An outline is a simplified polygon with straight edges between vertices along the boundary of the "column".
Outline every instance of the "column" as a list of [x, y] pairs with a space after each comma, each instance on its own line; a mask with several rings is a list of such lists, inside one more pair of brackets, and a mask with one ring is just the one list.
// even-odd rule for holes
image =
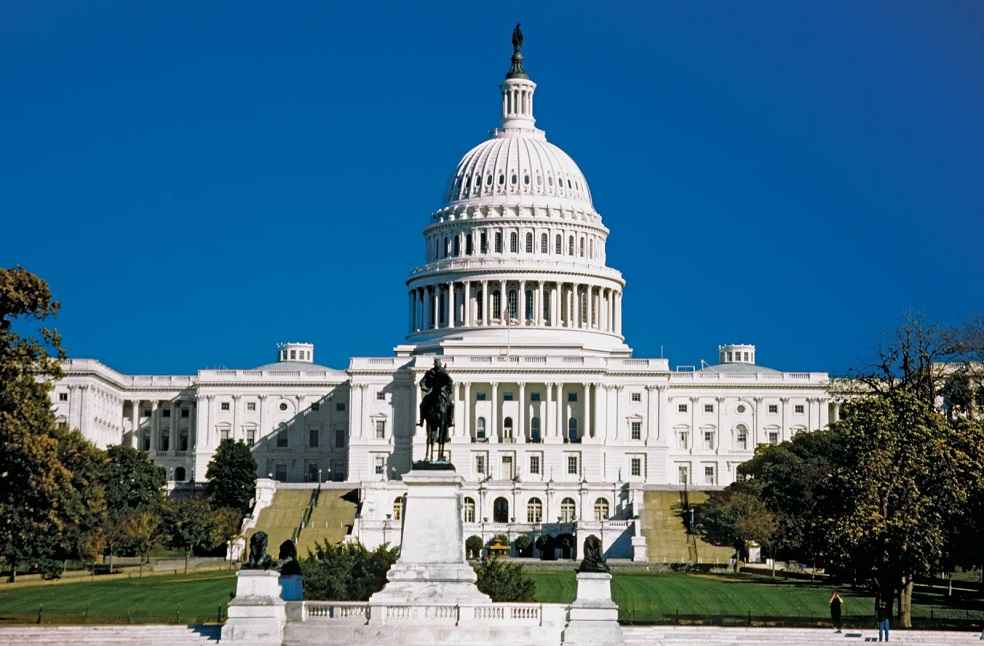
[[616, 294], [616, 305], [615, 309], [616, 313], [615, 321], [616, 329], [616, 334], [620, 336], [622, 335], [622, 292], [618, 291]]
[[413, 334], [415, 326], [414, 316], [415, 306], [415, 290], [411, 289], [408, 294], [409, 318], [408, 316], [409, 333]]
[[464, 283], [464, 302], [463, 325], [469, 328], [472, 324], [472, 309], [470, 285], [472, 281], [466, 280]]
[[483, 301], [482, 316], [482, 325], [488, 327], [491, 319], [489, 308], [490, 306], [490, 300], [488, 290], [488, 281], [482, 281], [482, 296]]
[[456, 310], [454, 281], [452, 281], [447, 284], [448, 291], [447, 304], [447, 328], [454, 328], [455, 326]]
[[462, 409], [461, 426], [461, 435], [470, 440], [471, 405], [470, 382], [464, 382], [464, 399]]
[[500, 296], [499, 303], [499, 307], [497, 313], [496, 313], [501, 325], [508, 325], [508, 320], [505, 313], [508, 313], [507, 283], [505, 280], [499, 280], [500, 286], [499, 292]]
[[[233, 395], [232, 409], [233, 415], [232, 432], [231, 436], [234, 441], [238, 441], [240, 439], [239, 428], [239, 403], [242, 395]], [[298, 413], [301, 411], [298, 407]]]
[[440, 303], [439, 285], [435, 284], [430, 287], [431, 291], [432, 312], [431, 329], [439, 329], [439, 301]]
[[583, 383], [584, 397], [584, 428], [582, 437], [589, 440], [592, 436], [592, 422], [591, 397], [591, 383]]
[[753, 427], [751, 430], [752, 435], [749, 439], [749, 448], [753, 450], [756, 448], [760, 440], [760, 422], [762, 397], [754, 397], [753, 422]]
[[551, 406], [551, 398], [553, 394], [553, 384], [546, 382], [544, 383], [545, 391], [545, 397], [542, 405], [543, 417], [541, 421], [541, 442], [546, 442], [551, 433], [550, 421], [554, 418], [550, 410]]
[[139, 412], [140, 400], [131, 400], [131, 448], [139, 448]]
[[567, 312], [566, 327], [571, 328], [575, 327], [574, 323], [575, 319], [574, 310], [575, 294], [574, 294], [576, 285], [573, 283], [569, 283], [570, 287], [567, 294]]
[[544, 282], [541, 280], [538, 285], [538, 299], [536, 311], [536, 326], [543, 327], [545, 323], [545, 319], [544, 290]]
[[551, 320], [551, 327], [560, 327], [561, 323], [560, 317], [561, 309], [561, 283], [555, 282], [553, 286], [553, 296], [551, 300], [552, 313]]
[[557, 390], [556, 397], [556, 429], [555, 436], [558, 437], [563, 438], [565, 432], [563, 414], [563, 383], [559, 382], [556, 385]]
[[497, 382], [491, 382], [491, 404], [490, 427], [487, 431], [490, 443], [498, 443], [498, 386]]
[[520, 443], [525, 443], [525, 420], [527, 413], [527, 408], [525, 390], [525, 383], [521, 376], [518, 384], [519, 406], [519, 411], [516, 430], [516, 441]]
[[518, 284], [518, 297], [517, 301], [518, 307], [517, 317], [520, 322], [520, 326], [525, 326], [527, 321], [526, 314], [526, 288], [525, 290], [526, 280], [520, 280]]
[[79, 419], [78, 430], [85, 435], [87, 430], [85, 423], [86, 423], [88, 403], [88, 399], [87, 394], [89, 387], [86, 383], [78, 386], [80, 392], [79, 415]]
[[149, 422], [151, 438], [150, 445], [150, 451], [157, 451], [159, 448], [159, 435], [158, 402], [157, 400], [151, 400], [151, 409]]
[[646, 393], [646, 431], [645, 444], [649, 446], [655, 443], [658, 435], [658, 421], [657, 417], [658, 413], [658, 397], [653, 397], [653, 391], [657, 387], [653, 385], [648, 385], [645, 387]]
[[787, 426], [787, 421], [789, 418], [789, 397], [780, 397], [781, 405], [781, 424], [779, 441], [781, 442], [786, 440]]

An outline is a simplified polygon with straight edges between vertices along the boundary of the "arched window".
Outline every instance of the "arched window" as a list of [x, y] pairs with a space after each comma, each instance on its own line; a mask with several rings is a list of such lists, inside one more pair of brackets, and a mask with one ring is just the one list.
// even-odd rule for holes
[[179, 451], [188, 451], [189, 447], [189, 429], [180, 429], [178, 439], [178, 447], [177, 447]]
[[513, 421], [511, 417], [506, 417], [503, 422], [503, 426], [504, 430], [503, 434], [506, 441], [511, 441], [513, 437]]
[[467, 497], [464, 499], [463, 512], [463, 519], [465, 523], [473, 523], [477, 521], [475, 519], [476, 515], [476, 508], [474, 499]]
[[502, 253], [503, 249], [503, 239], [502, 232], [497, 231], [495, 234], [495, 253]]
[[573, 236], [572, 235], [569, 239], [569, 250], [568, 255], [573, 256], [575, 255], [575, 240]]
[[541, 441], [540, 418], [538, 417], [532, 417], [530, 425], [530, 438], [533, 443], [538, 443]]
[[452, 247], [453, 251], [453, 257], [457, 257], [461, 255], [460, 243], [460, 239], [457, 235], [453, 239]]
[[491, 294], [492, 298], [492, 304], [491, 309], [490, 318], [498, 318], [501, 312], [501, 296], [499, 291], [496, 291]]
[[515, 232], [510, 232], [510, 253], [518, 253], [518, 234]]
[[509, 523], [509, 503], [504, 497], [495, 498], [493, 505], [493, 522], [498, 523]]
[[589, 322], [588, 321], [588, 302], [590, 298], [590, 290], [586, 290], [582, 293], [582, 297], [580, 299], [580, 320], [585, 323]]
[[473, 249], [473, 240], [472, 233], [467, 233], [465, 239], [465, 251], [466, 255], [472, 255], [474, 250]]
[[561, 503], [561, 513], [560, 518], [561, 522], [575, 522], [576, 516], [576, 508], [575, 501], [571, 498], [568, 497], [563, 499]]
[[484, 417], [480, 417], [477, 419], [476, 430], [476, 436], [478, 440], [486, 440], [486, 421]]
[[508, 315], [510, 319], [514, 319], [518, 318], [517, 292], [513, 289], [508, 291]]
[[592, 237], [589, 241], [589, 258], [594, 258], [594, 240]]
[[575, 443], [579, 441], [578, 436], [577, 422], [577, 418], [573, 416], [569, 418], [568, 425], [568, 438], [569, 442]]
[[183, 482], [187, 479], [185, 467], [180, 466], [175, 468], [174, 473], [174, 480], [179, 482]]
[[542, 502], [537, 498], [532, 498], [528, 501], [527, 508], [527, 523], [537, 524], [542, 523], [543, 517], [543, 509]]
[[168, 451], [170, 447], [169, 448], [170, 436], [170, 430], [165, 428], [160, 431], [160, 438], [159, 451]]
[[449, 238], [445, 237], [444, 239], [443, 248], [443, 256], [441, 257], [448, 257], [450, 250], [450, 242]]
[[604, 498], [598, 498], [594, 505], [594, 512], [595, 520], [600, 522], [607, 519], [609, 515], [609, 502]]
[[526, 246], [525, 244], [526, 253], [531, 254], [534, 252], [533, 243], [533, 234], [529, 232], [526, 235]]
[[582, 238], [580, 238], [579, 245], [580, 257], [584, 258], [585, 254], [585, 240], [582, 236]]
[[394, 520], [401, 520], [402, 516], [403, 508], [403, 496], [394, 499], [393, 506], [393, 511], [392, 515]]
[[555, 243], [555, 255], [562, 255], [562, 235], [557, 233]]
[[540, 252], [543, 254], [549, 254], [548, 233], [541, 233], [541, 239]]
[[534, 317], [534, 305], [533, 290], [526, 290], [525, 295], [525, 320], [532, 320]]

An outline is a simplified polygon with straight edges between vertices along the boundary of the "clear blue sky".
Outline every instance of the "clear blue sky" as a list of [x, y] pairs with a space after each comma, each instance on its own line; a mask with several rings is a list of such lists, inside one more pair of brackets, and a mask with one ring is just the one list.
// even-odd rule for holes
[[22, 264], [48, 280], [64, 308], [56, 323], [72, 356], [97, 357], [119, 370], [142, 373], [190, 373], [202, 367], [250, 367], [272, 360], [277, 340], [315, 341], [319, 362], [343, 369], [352, 355], [387, 355], [406, 333], [407, 272], [423, 258], [420, 231], [435, 208], [457, 160], [498, 122], [497, 85], [508, 67], [512, 23], [523, 22], [527, 68], [538, 83], [537, 123], [578, 162], [590, 182], [596, 206], [611, 230], [608, 260], [627, 277], [624, 333], [638, 355], [658, 356], [661, 345], [673, 365], [714, 359], [718, 342], [758, 343], [760, 362], [781, 369], [844, 372], [868, 360], [875, 344], [910, 311], [952, 324], [984, 310], [984, 4], [977, 2], [690, 2], [625, 4], [575, 0], [551, 3], [195, 2], [48, 2], [0, 4], [0, 265]]

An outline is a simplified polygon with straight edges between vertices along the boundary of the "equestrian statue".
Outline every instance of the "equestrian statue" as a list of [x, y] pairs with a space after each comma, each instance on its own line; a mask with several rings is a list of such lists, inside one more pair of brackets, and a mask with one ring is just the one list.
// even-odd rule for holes
[[426, 452], [424, 463], [447, 463], [448, 459], [445, 453], [445, 444], [450, 441], [449, 428], [454, 427], [454, 383], [439, 359], [435, 359], [433, 367], [426, 372], [421, 381], [421, 387], [424, 392], [419, 408], [419, 426], [426, 426]]

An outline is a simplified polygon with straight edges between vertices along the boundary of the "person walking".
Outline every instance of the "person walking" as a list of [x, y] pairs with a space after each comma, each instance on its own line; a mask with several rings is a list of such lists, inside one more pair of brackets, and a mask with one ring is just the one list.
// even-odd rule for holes
[[891, 613], [891, 605], [890, 601], [883, 599], [879, 594], [876, 598], [876, 617], [878, 625], [879, 635], [878, 642], [884, 641], [889, 641], [889, 636]]
[[838, 592], [834, 590], [828, 602], [830, 607], [831, 621], [836, 633], [841, 633], [842, 625], [842, 611], [843, 601]]

